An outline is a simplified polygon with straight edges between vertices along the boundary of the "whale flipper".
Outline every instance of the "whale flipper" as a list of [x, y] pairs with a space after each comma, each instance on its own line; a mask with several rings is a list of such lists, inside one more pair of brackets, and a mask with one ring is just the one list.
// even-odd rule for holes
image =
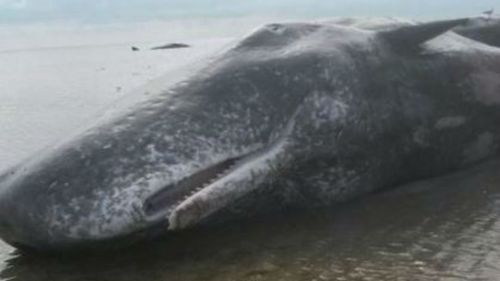
[[398, 27], [395, 29], [380, 31], [379, 34], [393, 49], [403, 51], [418, 49], [420, 45], [456, 27], [467, 23], [469, 19], [458, 19], [454, 20], [436, 21], [415, 25]]

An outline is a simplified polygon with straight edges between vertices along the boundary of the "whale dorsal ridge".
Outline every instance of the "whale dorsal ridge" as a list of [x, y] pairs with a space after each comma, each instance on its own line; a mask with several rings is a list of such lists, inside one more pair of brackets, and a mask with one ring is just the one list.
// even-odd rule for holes
[[469, 19], [457, 19], [453, 20], [436, 21], [414, 25], [398, 27], [394, 29], [381, 31], [378, 33], [386, 42], [390, 44], [393, 49], [404, 51], [418, 49], [421, 44], [438, 36], [456, 27], [467, 23]]

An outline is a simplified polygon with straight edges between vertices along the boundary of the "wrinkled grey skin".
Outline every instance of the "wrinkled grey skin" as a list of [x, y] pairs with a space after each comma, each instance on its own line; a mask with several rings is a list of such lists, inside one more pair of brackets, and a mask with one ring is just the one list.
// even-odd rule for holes
[[[443, 174], [479, 162], [499, 154], [500, 122], [500, 50], [446, 31], [408, 30], [392, 33], [388, 28], [365, 29], [330, 23], [289, 23], [267, 25], [255, 31], [190, 78], [111, 122], [97, 126], [50, 150], [43, 152], [0, 176], [0, 237], [14, 246], [42, 250], [67, 249], [107, 241], [133, 241], [197, 225], [270, 211], [292, 208], [325, 206], [397, 184]], [[413, 32], [422, 42], [407, 38]]]

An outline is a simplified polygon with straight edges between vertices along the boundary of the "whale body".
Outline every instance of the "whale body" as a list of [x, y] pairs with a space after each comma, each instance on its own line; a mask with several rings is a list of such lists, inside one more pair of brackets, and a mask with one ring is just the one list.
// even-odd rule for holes
[[44, 251], [60, 250], [106, 244], [111, 241], [136, 241], [196, 226], [293, 208], [312, 208], [330, 205], [375, 191], [461, 169], [498, 155], [500, 151], [500, 48], [459, 35], [451, 30], [467, 23], [466, 19], [414, 24], [396, 24], [367, 28], [332, 22], [316, 23], [280, 23], [265, 25], [247, 36], [186, 79], [116, 118], [86, 130], [59, 145], [41, 152], [0, 175], [0, 237], [15, 247]]

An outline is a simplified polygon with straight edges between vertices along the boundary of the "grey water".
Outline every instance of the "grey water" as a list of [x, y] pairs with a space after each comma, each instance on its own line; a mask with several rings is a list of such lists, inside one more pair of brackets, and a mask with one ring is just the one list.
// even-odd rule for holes
[[500, 280], [500, 159], [450, 175], [411, 184], [380, 193], [371, 195], [328, 209], [291, 212], [208, 228], [201, 228], [165, 237], [159, 240], [127, 248], [117, 252], [91, 253], [67, 256], [36, 256], [23, 254], [14, 250], [4, 251], [0, 268], [0, 280], [72, 281], [95, 280], [123, 281], [156, 280], [218, 280], [431, 280]]

